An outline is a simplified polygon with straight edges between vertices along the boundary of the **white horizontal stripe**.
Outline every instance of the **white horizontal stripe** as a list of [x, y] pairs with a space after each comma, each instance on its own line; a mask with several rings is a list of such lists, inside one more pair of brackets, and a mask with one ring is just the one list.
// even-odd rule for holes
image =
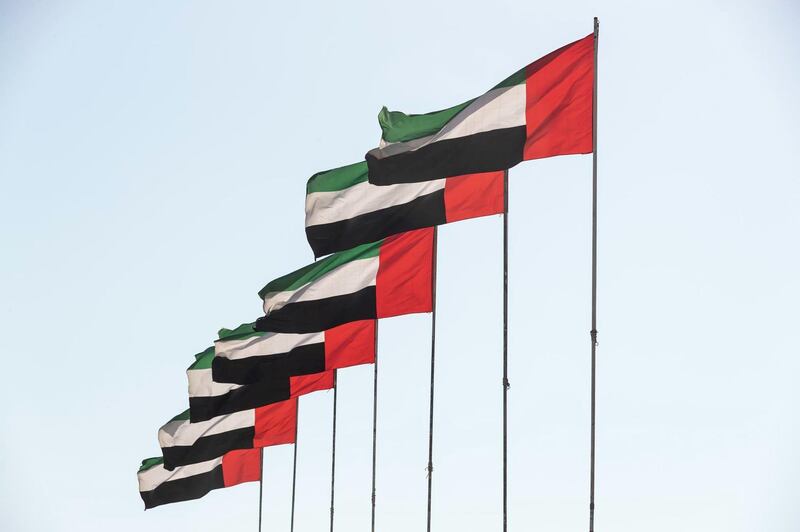
[[222, 456], [208, 461], [179, 467], [171, 471], [167, 470], [160, 464], [144, 471], [138, 473], [139, 490], [142, 492], [151, 491], [165, 482], [172, 481], [197, 475], [211, 471], [222, 463]]
[[266, 314], [279, 309], [288, 304], [304, 301], [318, 300], [335, 296], [350, 294], [367, 287], [375, 285], [379, 262], [379, 256], [351, 261], [327, 273], [321, 277], [293, 291], [273, 292], [265, 295], [263, 307]]
[[212, 369], [203, 369], [201, 370], [187, 370], [187, 376], [189, 385], [188, 389], [190, 397], [202, 397], [219, 396], [242, 386], [238, 384], [228, 383], [220, 383], [213, 380]]
[[159, 443], [162, 448], [180, 445], [193, 445], [199, 438], [242, 428], [255, 426], [255, 410], [252, 409], [219, 416], [206, 421], [191, 424], [189, 420], [171, 421], [164, 425], [158, 432]]
[[381, 138], [379, 143], [379, 147], [368, 152], [375, 155], [379, 159], [407, 151], [412, 151], [429, 143], [435, 136], [435, 134], [406, 141], [396, 142], [389, 142]]
[[266, 356], [275, 354], [286, 353], [299, 346], [324, 342], [324, 332], [303, 334], [281, 333], [268, 333], [263, 335], [233, 340], [216, 340], [215, 345], [215, 356], [232, 360], [258, 356]]
[[171, 420], [161, 427], [158, 432], [158, 436], [160, 447], [166, 447], [174, 445], [172, 442], [175, 434], [180, 430], [183, 425], [190, 423], [189, 420], [184, 420], [180, 419], [178, 420]]
[[359, 215], [398, 205], [407, 203], [421, 196], [429, 194], [444, 188], [446, 179], [418, 183], [400, 184], [384, 186], [373, 185], [367, 182], [363, 182], [339, 191], [327, 192], [314, 192], [306, 196], [306, 227], [334, 222], [349, 219]]
[[478, 98], [450, 121], [438, 132], [429, 136], [404, 142], [388, 143], [382, 141], [380, 147], [369, 152], [380, 159], [401, 153], [415, 150], [438, 141], [469, 136], [478, 133], [513, 127], [524, 126], [526, 122], [526, 83], [492, 90]]

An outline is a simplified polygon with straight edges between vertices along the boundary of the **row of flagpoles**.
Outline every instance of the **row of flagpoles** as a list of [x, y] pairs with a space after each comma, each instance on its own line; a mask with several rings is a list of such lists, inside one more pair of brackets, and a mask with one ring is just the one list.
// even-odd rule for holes
[[503, 213], [503, 228], [502, 466], [503, 470], [502, 529], [508, 531], [508, 169], [522, 161], [560, 155], [592, 153], [591, 421], [589, 531], [594, 530], [597, 235], [597, 45], [600, 25], [595, 17], [594, 32], [543, 57], [507, 78], [482, 96], [441, 111], [419, 115], [382, 110], [378, 119], [383, 131], [380, 146], [367, 153], [365, 161], [316, 174], [308, 180], [306, 202], [306, 235], [318, 261], [269, 282], [261, 291], [264, 316], [234, 329], [221, 329], [214, 345], [196, 356], [188, 371], [189, 409], [171, 419], [158, 431], [162, 456], [144, 460], [138, 474], [140, 494], [147, 508], [202, 497], [211, 490], [259, 480], [259, 531], [262, 517], [263, 449], [271, 445], [294, 444], [290, 531], [294, 530], [299, 396], [333, 388], [330, 530], [334, 527], [337, 370], [360, 364], [374, 364], [372, 448], [371, 530], [375, 531], [378, 375], [377, 320], [419, 312], [431, 313], [431, 349], [427, 481], [427, 531], [431, 531], [434, 432], [437, 225], [472, 218]]

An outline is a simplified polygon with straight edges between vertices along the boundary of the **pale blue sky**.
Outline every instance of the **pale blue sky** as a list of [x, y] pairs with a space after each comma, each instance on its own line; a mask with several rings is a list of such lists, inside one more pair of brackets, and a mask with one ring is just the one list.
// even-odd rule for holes
[[[257, 484], [213, 492], [201, 500], [143, 512], [135, 475], [140, 459], [157, 454], [156, 428], [186, 405], [185, 367], [222, 326], [233, 326], [259, 316], [258, 290], [265, 282], [312, 260], [303, 232], [304, 183], [311, 173], [359, 160], [380, 137], [375, 118], [380, 106], [423, 113], [471, 98], [544, 53], [591, 32], [592, 15], [601, 17], [599, 142], [600, 210], [597, 531], [795, 531], [800, 529], [800, 449], [799, 246], [800, 47], [796, 37], [800, 11], [796, 2], [447, 2], [56, 2], [0, 1], [0, 313], [6, 355], [0, 409], [0, 527], [3, 531], [256, 530]], [[511, 170], [510, 446], [510, 531], [585, 530], [588, 484], [589, 156], [528, 162]], [[437, 418], [434, 531], [486, 532], [500, 527], [501, 218], [493, 217], [446, 226], [440, 231]], [[383, 532], [424, 529], [429, 316], [411, 316], [381, 322], [378, 527]], [[368, 530], [371, 368], [342, 370], [336, 530]], [[330, 392], [302, 400], [297, 532], [318, 532], [328, 525]], [[291, 447], [266, 451], [265, 531], [288, 530]]]

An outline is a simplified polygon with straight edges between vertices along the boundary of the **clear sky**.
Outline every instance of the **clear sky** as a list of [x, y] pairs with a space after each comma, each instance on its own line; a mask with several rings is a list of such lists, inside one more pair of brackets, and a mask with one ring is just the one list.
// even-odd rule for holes
[[[258, 288], [313, 259], [303, 234], [304, 183], [312, 173], [359, 160], [380, 138], [375, 118], [380, 106], [425, 113], [475, 97], [528, 62], [592, 31], [592, 15], [600, 16], [599, 117], [600, 195], [597, 531], [800, 531], [800, 448], [799, 249], [800, 48], [796, 38], [800, 9], [795, 1], [711, 2], [429, 2], [56, 2], [3, 0], [0, 4], [0, 317], [5, 349], [0, 415], [0, 530], [9, 531], [256, 530], [258, 485], [248, 484], [211, 493], [203, 499], [143, 512], [135, 478], [139, 461], [158, 452], [156, 430], [186, 405], [185, 368], [223, 326], [230, 327], [259, 316]], [[511, 170], [510, 361], [510, 531], [585, 530], [588, 506], [590, 157], [576, 156], [525, 163]], [[484, 532], [500, 528], [501, 217], [447, 225], [440, 232], [434, 531]], [[382, 321], [377, 527], [383, 532], [424, 530], [430, 318], [424, 315]], [[371, 367], [341, 371], [336, 530], [368, 531], [371, 417]], [[297, 532], [327, 530], [331, 393], [322, 392], [301, 401]], [[265, 531], [288, 530], [291, 447], [266, 451]]]

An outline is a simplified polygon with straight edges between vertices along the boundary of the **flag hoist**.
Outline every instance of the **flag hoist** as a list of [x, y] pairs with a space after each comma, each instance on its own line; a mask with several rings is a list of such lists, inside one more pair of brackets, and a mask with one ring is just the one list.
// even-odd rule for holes
[[377, 419], [378, 397], [378, 353], [377, 344], [378, 340], [377, 329], [377, 324], [376, 322], [375, 351], [375, 356], [373, 368], [373, 409], [372, 432], [372, 473], [371, 502], [371, 532], [375, 532], [376, 514], [376, 482], [377, 474], [376, 470], [377, 460]]
[[296, 492], [297, 470], [298, 440], [298, 432], [297, 427], [299, 424], [299, 400], [298, 403], [298, 424], [295, 425], [295, 440], [293, 452], [292, 484], [290, 517], [290, 532], [294, 532], [295, 514]]
[[334, 526], [335, 489], [335, 469], [336, 443], [337, 409], [337, 391], [338, 393], [336, 378], [337, 376], [334, 370], [333, 400], [332, 415], [332, 434], [331, 457], [331, 486], [330, 509], [330, 532], [333, 532]]
[[264, 450], [262, 447], [260, 450], [260, 463], [259, 492], [259, 500], [258, 523], [258, 531], [261, 532], [262, 528], [263, 502], [263, 488]]
[[595, 16], [594, 21], [593, 82], [592, 87], [592, 206], [592, 255], [591, 274], [592, 278], [591, 287], [591, 325], [590, 334], [591, 364], [590, 447], [590, 493], [589, 516], [589, 532], [593, 532], [594, 528], [595, 493], [595, 425], [596, 397], [596, 370], [597, 326], [596, 320], [597, 316], [597, 66], [599, 31], [599, 20]]
[[383, 108], [379, 115], [381, 144], [366, 154], [365, 161], [317, 173], [307, 181], [305, 233], [317, 261], [267, 284], [260, 292], [265, 316], [232, 330], [222, 329], [214, 347], [200, 354], [188, 371], [190, 408], [164, 425], [158, 433], [163, 457], [144, 460], [139, 472], [140, 492], [147, 508], [204, 496], [209, 490], [259, 480], [259, 526], [261, 530], [264, 446], [294, 443], [290, 532], [294, 530], [297, 471], [298, 397], [316, 390], [333, 389], [332, 422], [330, 531], [334, 529], [337, 370], [352, 365], [374, 363], [373, 383], [371, 531], [376, 529], [377, 428], [378, 402], [377, 319], [413, 313], [431, 313], [431, 340], [427, 480], [427, 532], [431, 532], [433, 471], [436, 341], [436, 276], [438, 225], [471, 218], [503, 213], [502, 462], [502, 530], [508, 530], [508, 390], [509, 169], [522, 161], [560, 155], [592, 153], [591, 375], [589, 532], [594, 531], [597, 309], [597, 45], [600, 25], [595, 17], [593, 34], [553, 51], [508, 77], [483, 95], [444, 110], [423, 114], [408, 114]]
[[432, 503], [433, 458], [434, 424], [434, 401], [435, 379], [435, 357], [436, 335], [436, 290], [437, 250], [438, 227], [434, 227], [434, 252], [432, 256], [432, 302], [431, 325], [430, 387], [429, 400], [429, 427], [428, 450], [427, 479], [427, 532], [431, 531]]
[[508, 173], [507, 169], [504, 173], [503, 247], [503, 334], [502, 357], [502, 392], [503, 396], [502, 407], [502, 470], [503, 474], [502, 503], [502, 531], [507, 532], [508, 512], [508, 393], [510, 386], [508, 375]]

